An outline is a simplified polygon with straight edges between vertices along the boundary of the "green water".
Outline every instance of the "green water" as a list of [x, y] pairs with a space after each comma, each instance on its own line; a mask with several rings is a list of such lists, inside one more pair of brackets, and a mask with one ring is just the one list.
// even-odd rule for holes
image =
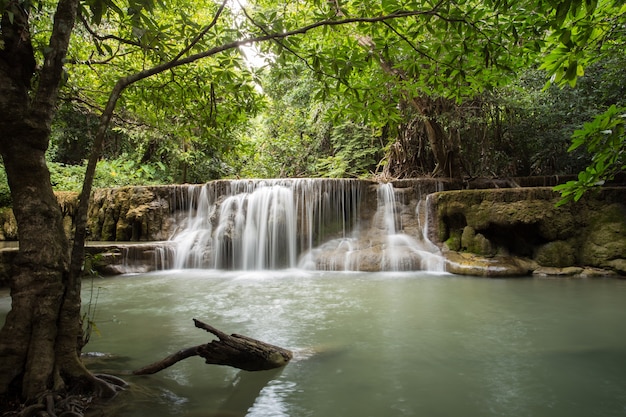
[[[610, 279], [579, 280], [513, 279], [495, 280], [421, 273], [314, 273], [298, 271], [247, 273], [188, 270], [94, 280], [97, 309], [95, 319], [100, 335], [94, 335], [86, 350], [114, 355], [91, 363], [91, 369], [111, 371], [137, 369], [178, 350], [212, 340], [209, 334], [192, 326], [195, 317], [228, 333], [239, 333], [294, 350], [296, 358], [282, 370], [253, 373], [203, 363], [200, 358], [190, 358], [156, 375], [126, 378], [134, 387], [121, 395], [107, 412], [116, 416], [150, 417], [173, 416], [362, 417], [366, 416], [479, 417], [500, 416], [559, 417], [626, 416], [626, 281]], [[0, 313], [8, 310], [10, 303], [5, 292], [0, 300]], [[86, 281], [84, 299], [92, 294]]]

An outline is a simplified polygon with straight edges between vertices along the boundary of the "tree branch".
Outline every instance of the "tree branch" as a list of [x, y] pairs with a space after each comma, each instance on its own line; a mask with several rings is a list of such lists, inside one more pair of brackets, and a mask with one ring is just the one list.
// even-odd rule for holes
[[191, 41], [187, 47], [182, 50], [176, 55], [172, 61], [177, 61], [195, 46], [208, 32], [212, 28], [216, 25], [219, 18], [223, 12], [228, 1], [229, 0], [223, 0], [215, 14], [212, 21]]
[[137, 370], [133, 371], [133, 375], [142, 375], [153, 374], [169, 367], [182, 360], [192, 356], [202, 356], [207, 364], [226, 365], [249, 371], [269, 370], [284, 366], [292, 359], [293, 355], [291, 351], [248, 337], [236, 334], [229, 335], [199, 320], [193, 319], [195, 326], [217, 336], [219, 340], [214, 340], [208, 343], [181, 350], [159, 361]]
[[198, 350], [201, 346], [194, 346], [194, 347], [183, 349], [173, 354], [168, 356], [160, 361], [154, 363], [139, 369], [132, 372], [135, 375], [147, 375], [156, 373], [171, 366], [180, 361], [190, 357], [198, 355]]
[[50, 124], [54, 113], [52, 110], [56, 104], [57, 99], [63, 72], [63, 61], [67, 54], [71, 34], [73, 30], [78, 8], [79, 0], [59, 0], [54, 18], [53, 29], [50, 38], [46, 54], [45, 53], [43, 67], [40, 73], [40, 79], [33, 103], [33, 117], [43, 119], [46, 123], [46, 127]]
[[141, 48], [143, 46], [139, 42], [127, 39], [114, 35], [101, 35], [96, 32], [92, 29], [84, 16], [80, 15], [79, 17], [82, 24], [92, 37], [100, 41], [113, 40], [123, 44], [125, 44]]

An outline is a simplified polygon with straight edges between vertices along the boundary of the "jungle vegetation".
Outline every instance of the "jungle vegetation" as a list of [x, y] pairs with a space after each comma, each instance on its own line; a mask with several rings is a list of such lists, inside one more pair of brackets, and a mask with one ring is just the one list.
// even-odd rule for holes
[[578, 199], [586, 189], [624, 171], [624, 82], [626, 7], [621, 0], [482, 0], [438, 1], [398, 0], [224, 1], [150, 0], [0, 0], [0, 148], [7, 185], [1, 197], [11, 200], [19, 227], [20, 247], [11, 279], [13, 306], [0, 333], [0, 403], [7, 406], [28, 400], [35, 404], [50, 392], [87, 392], [113, 396], [116, 387], [86, 370], [81, 361], [80, 279], [88, 198], [81, 198], [72, 243], [66, 238], [53, 190], [80, 190], [84, 197], [95, 187], [130, 184], [203, 182], [225, 177], [374, 176], [386, 179], [426, 175], [457, 177], [578, 174], [578, 179], [562, 188], [564, 199]]
[[[489, 10], [473, 4], [469, 10], [446, 10], [450, 17], [437, 20], [429, 16], [422, 24], [394, 21], [375, 34], [343, 35], [357, 30], [358, 23], [323, 30], [307, 38], [287, 38], [240, 48], [179, 70], [171, 70], [128, 89], [118, 104], [102, 146], [94, 187], [139, 184], [200, 183], [219, 178], [316, 177], [381, 177], [386, 179], [421, 176], [494, 177], [579, 174], [590, 164], [594, 155], [580, 146], [568, 151], [574, 132], [611, 107], [626, 105], [622, 16], [594, 18], [606, 25], [603, 42], [592, 39], [582, 60], [579, 51], [567, 51], [567, 43], [550, 50], [550, 37], [565, 40], [575, 49], [581, 49], [571, 36], [598, 37], [598, 33], [576, 35], [575, 7], [583, 20], [586, 8], [596, 7], [594, 2], [572, 2], [572, 27], [553, 31], [550, 24], [519, 17], [507, 22], [500, 13], [491, 24], [498, 37], [487, 41], [490, 33], [462, 27]], [[115, 81], [124, 74], [160, 62], [164, 50], [184, 41], [208, 5], [136, 3], [137, 14], [86, 3], [70, 47], [46, 155], [54, 190], [81, 191], [87, 159], [102, 111]], [[259, 12], [260, 5], [230, 6], [230, 20], [246, 19], [258, 28], [285, 25], [307, 5], [291, 10], [276, 3]], [[43, 30], [54, 9], [43, 2], [32, 8], [36, 30]], [[4, 205], [10, 205], [10, 192], [2, 171], [0, 199]], [[41, 52], [45, 47], [45, 36], [34, 46]], [[561, 74], [549, 67], [561, 60]], [[344, 11], [329, 9], [340, 18]], [[313, 16], [320, 11], [309, 5]], [[390, 1], [385, 7], [401, 6]]]

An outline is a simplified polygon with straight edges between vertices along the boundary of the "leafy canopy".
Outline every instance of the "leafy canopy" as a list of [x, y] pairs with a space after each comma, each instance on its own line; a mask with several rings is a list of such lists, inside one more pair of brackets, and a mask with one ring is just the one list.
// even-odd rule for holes
[[[623, 29], [626, 6], [617, 0], [477, 0], [447, 1], [388, 0], [373, 2], [363, 0], [283, 2], [260, 0], [248, 3], [175, 0], [82, 0], [79, 21], [66, 65], [65, 98], [93, 109], [103, 109], [115, 84], [130, 74], [146, 73], [141, 79], [127, 85], [117, 104], [117, 131], [123, 133], [136, 150], [135, 163], [167, 164], [176, 180], [206, 180], [205, 160], [214, 166], [209, 175], [222, 176], [234, 172], [223, 164], [232, 160], [231, 154], [247, 148], [238, 142], [238, 133], [250, 118], [262, 111], [266, 103], [258, 88], [261, 69], [247, 65], [239, 47], [254, 42], [277, 72], [287, 79], [304, 69], [316, 75], [317, 81], [311, 92], [316, 100], [327, 102], [326, 120], [340, 128], [345, 121], [369, 126], [373, 135], [404, 122], [399, 103], [419, 97], [444, 97], [462, 102], [508, 82], [519, 71], [540, 61], [554, 83], [574, 85], [588, 65], [610, 51], [619, 51], [624, 43]], [[20, 3], [31, 9], [39, 60], [46, 48], [45, 36], [56, 2], [43, 0]], [[330, 172], [334, 163], [351, 160], [338, 153], [324, 156]], [[0, 0], [0, 6], [10, 17], [9, 0]], [[359, 148], [346, 137], [349, 150]]]

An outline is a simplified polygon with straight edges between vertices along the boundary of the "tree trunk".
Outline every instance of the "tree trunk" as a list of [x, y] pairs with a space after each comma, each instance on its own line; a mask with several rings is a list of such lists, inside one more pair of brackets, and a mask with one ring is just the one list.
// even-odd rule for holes
[[[420, 97], [413, 97], [409, 91], [404, 91], [407, 101], [419, 114], [420, 120], [424, 127], [424, 132], [430, 146], [436, 165], [433, 176], [445, 176], [453, 178], [461, 178], [460, 148], [460, 144], [457, 137], [452, 133], [448, 136], [441, 125], [436, 119], [442, 112], [440, 107], [445, 107], [444, 99], [434, 99], [427, 95]], [[410, 81], [409, 76], [403, 71], [396, 67], [383, 56], [376, 48], [375, 42], [370, 37], [361, 37], [357, 40], [362, 46], [367, 48], [378, 58], [378, 62], [383, 70], [394, 77], [401, 82], [406, 82]]]
[[45, 157], [49, 139], [51, 121], [55, 111], [63, 64], [77, 11], [78, 0], [60, 0], [57, 6], [52, 33], [36, 91], [31, 91], [30, 83], [35, 70], [35, 60], [31, 44], [27, 10], [15, 1], [9, 2], [2, 16], [1, 37], [4, 47], [0, 52], [0, 148], [13, 202], [13, 210], [18, 224], [19, 248], [11, 276], [12, 308], [0, 333], [0, 396], [9, 399], [35, 400], [47, 392], [82, 386], [86, 389], [104, 388], [111, 393], [107, 385], [101, 383], [86, 370], [80, 361], [77, 348], [77, 341], [81, 331], [80, 316], [80, 281], [69, 277], [69, 242], [64, 232], [60, 207], [53, 193]]
[[58, 318], [65, 290], [64, 275], [67, 270], [69, 258], [69, 246], [63, 230], [60, 210], [53, 193], [44, 159], [44, 149], [29, 146], [38, 138], [21, 136], [19, 140], [12, 140], [9, 147], [3, 142], [2, 154], [12, 194], [13, 208], [18, 225], [20, 248], [14, 264], [11, 285], [12, 306], [0, 335], [0, 355], [3, 359], [0, 368], [0, 392], [5, 392], [11, 383], [16, 383], [19, 376], [23, 376], [22, 391], [23, 397], [30, 398], [52, 388], [55, 363], [55, 343], [58, 332]]
[[414, 109], [417, 110], [420, 116], [420, 120], [423, 124], [426, 136], [436, 161], [436, 166], [432, 176], [444, 176], [452, 178], [461, 178], [460, 145], [456, 129], [450, 129], [451, 131], [447, 133], [437, 120], [437, 117], [442, 115], [450, 110], [446, 99], [441, 98], [436, 99], [426, 96], [419, 98], [411, 98], [410, 102]]

